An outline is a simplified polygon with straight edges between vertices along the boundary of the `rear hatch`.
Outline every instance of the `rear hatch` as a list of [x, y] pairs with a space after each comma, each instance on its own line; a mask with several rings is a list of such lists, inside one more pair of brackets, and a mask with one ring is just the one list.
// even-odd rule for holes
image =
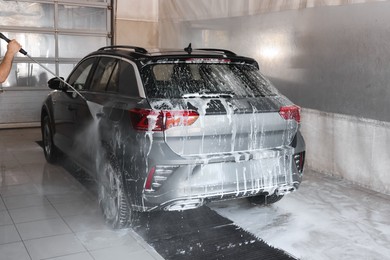
[[148, 118], [153, 121], [149, 126], [154, 131], [163, 131], [166, 144], [176, 153], [182, 156], [208, 156], [212, 155], [249, 153], [264, 149], [281, 148], [291, 143], [298, 129], [299, 119], [299, 109], [283, 96], [261, 75], [256, 67], [250, 64], [232, 62], [224, 60], [204, 60], [197, 62], [189, 62], [167, 63], [159, 63], [148, 65], [143, 72], [143, 77], [145, 89], [152, 111]]

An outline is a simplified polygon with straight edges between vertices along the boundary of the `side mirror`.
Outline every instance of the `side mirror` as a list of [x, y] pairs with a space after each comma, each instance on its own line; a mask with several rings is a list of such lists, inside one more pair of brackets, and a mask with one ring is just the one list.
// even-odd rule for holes
[[[67, 90], [67, 87], [59, 78], [55, 77], [56, 78], [51, 78], [48, 82], [48, 87], [51, 89], [57, 90], [61, 90], [63, 91]], [[62, 80], [65, 78], [61, 77]]]

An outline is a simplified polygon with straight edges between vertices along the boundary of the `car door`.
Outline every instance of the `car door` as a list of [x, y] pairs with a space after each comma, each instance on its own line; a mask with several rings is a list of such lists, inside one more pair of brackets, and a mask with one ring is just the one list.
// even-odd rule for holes
[[56, 120], [56, 128], [55, 143], [56, 139], [63, 144], [61, 148], [67, 155], [75, 155], [75, 144], [77, 143], [76, 139], [79, 130], [77, 125], [81, 117], [85, 116], [85, 99], [79, 95], [87, 88], [87, 82], [90, 76], [96, 58], [89, 58], [79, 63], [69, 76], [67, 81], [74, 89], [70, 88], [57, 96], [56, 103], [57, 108], [55, 112], [56, 113], [55, 118], [62, 118], [62, 120]]
[[97, 153], [101, 147], [100, 135], [98, 127], [106, 109], [105, 107], [108, 101], [108, 97], [106, 94], [107, 88], [115, 88], [113, 81], [111, 80], [114, 76], [116, 70], [118, 58], [105, 56], [98, 59], [92, 73], [90, 75], [85, 86], [81, 91], [89, 102], [75, 98], [79, 101], [75, 106], [77, 106], [77, 112], [75, 115], [74, 127], [76, 135], [74, 137], [73, 149], [78, 152], [74, 154], [77, 156], [76, 161], [92, 175], [95, 170], [95, 162], [97, 155]]
[[[103, 138], [109, 143], [119, 142], [115, 139], [116, 134], [123, 123], [127, 120], [129, 120], [128, 111], [136, 106], [141, 100], [139, 90], [139, 85], [136, 74], [136, 65], [130, 61], [121, 59], [117, 61], [111, 75], [110, 80], [105, 90], [106, 96], [106, 104], [104, 108], [104, 119], [103, 117], [101, 126], [104, 136]], [[123, 134], [126, 135], [128, 131], [125, 130]], [[115, 147], [111, 148], [115, 150]]]

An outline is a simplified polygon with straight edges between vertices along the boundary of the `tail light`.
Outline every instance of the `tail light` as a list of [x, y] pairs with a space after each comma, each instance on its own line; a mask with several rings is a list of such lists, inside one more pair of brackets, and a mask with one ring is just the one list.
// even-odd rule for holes
[[280, 116], [286, 120], [294, 120], [298, 123], [300, 123], [300, 107], [295, 105], [291, 105], [293, 106], [284, 106], [280, 108], [279, 112]]
[[131, 119], [133, 126], [136, 130], [145, 131], [163, 131], [173, 127], [180, 126], [187, 126], [191, 125], [198, 119], [199, 115], [196, 111], [187, 110], [173, 111], [142, 109], [136, 108], [129, 111]]
[[154, 167], [152, 167], [149, 172], [146, 180], [145, 183], [144, 187], [146, 191], [147, 190], [152, 191], [152, 188], [153, 176], [155, 172], [156, 168]]
[[159, 165], [151, 168], [146, 179], [144, 187], [146, 191], [154, 191], [158, 190], [169, 177], [179, 166], [175, 165], [169, 166], [163, 166]]

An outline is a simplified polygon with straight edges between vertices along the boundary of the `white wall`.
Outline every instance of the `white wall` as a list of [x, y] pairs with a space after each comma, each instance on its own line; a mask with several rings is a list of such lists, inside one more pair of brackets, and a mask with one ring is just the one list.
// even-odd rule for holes
[[144, 47], [149, 48], [156, 48], [158, 45], [158, 0], [118, 0], [116, 8], [115, 31], [115, 39], [114, 37], [115, 44], [120, 45], [124, 44]]

